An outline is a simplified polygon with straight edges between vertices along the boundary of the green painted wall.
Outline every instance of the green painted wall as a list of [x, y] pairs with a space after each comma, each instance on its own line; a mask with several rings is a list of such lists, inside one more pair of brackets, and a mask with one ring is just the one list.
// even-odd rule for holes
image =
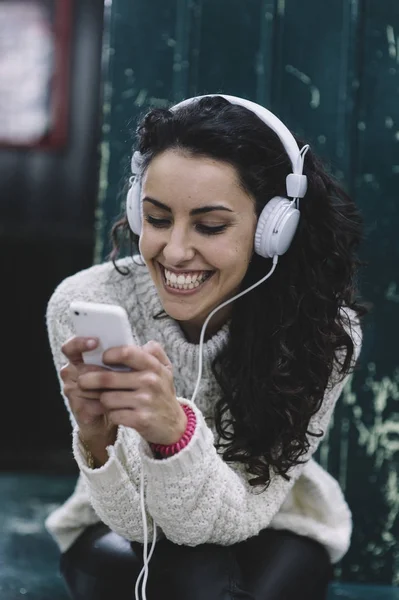
[[335, 414], [333, 426], [319, 453], [320, 462], [340, 481], [354, 513], [355, 526], [352, 547], [337, 571], [337, 576], [349, 581], [399, 584], [398, 516], [399, 508], [399, 415], [398, 411], [399, 381], [397, 338], [399, 332], [398, 213], [399, 157], [399, 2], [395, 0], [304, 0], [118, 0], [114, 0], [107, 10], [108, 26], [104, 54], [109, 66], [104, 102], [103, 158], [98, 218], [96, 260], [101, 260], [108, 253], [107, 234], [111, 221], [121, 207], [122, 191], [128, 176], [132, 134], [138, 116], [150, 107], [166, 105], [192, 95], [218, 91], [243, 96], [266, 105], [328, 161], [333, 172], [343, 180], [363, 211], [367, 237], [361, 256], [370, 264], [361, 277], [363, 293], [375, 306], [366, 326], [361, 369], [346, 388]]

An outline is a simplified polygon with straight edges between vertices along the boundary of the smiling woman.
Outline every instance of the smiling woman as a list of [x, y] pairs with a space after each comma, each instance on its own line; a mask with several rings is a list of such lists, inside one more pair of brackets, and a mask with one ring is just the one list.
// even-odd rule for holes
[[[47, 526], [61, 547], [63, 573], [75, 599], [97, 600], [130, 599], [134, 587], [138, 598], [142, 567], [148, 600], [161, 598], [165, 590], [177, 600], [241, 599], [298, 600], [298, 581], [307, 600], [324, 600], [332, 567], [346, 552], [351, 541], [351, 514], [338, 483], [312, 459], [328, 427], [337, 400], [359, 356], [361, 341], [360, 318], [366, 311], [357, 297], [356, 279], [359, 264], [356, 253], [361, 237], [361, 220], [355, 205], [306, 146], [302, 145], [274, 115], [262, 107], [239, 98], [212, 96], [187, 100], [169, 110], [152, 110], [139, 124], [125, 215], [114, 225], [112, 260], [76, 274], [59, 285], [48, 305], [48, 324], [50, 341], [65, 400], [74, 424], [73, 450], [81, 475], [74, 495], [47, 519]], [[94, 341], [75, 337], [68, 315], [69, 302], [75, 299], [121, 305], [127, 312], [136, 344], [114, 348], [102, 355], [106, 365], [123, 364], [130, 370], [115, 372], [85, 365], [82, 355]], [[138, 245], [140, 256], [117, 258], [125, 240]], [[153, 556], [148, 568], [148, 534], [153, 534]]]

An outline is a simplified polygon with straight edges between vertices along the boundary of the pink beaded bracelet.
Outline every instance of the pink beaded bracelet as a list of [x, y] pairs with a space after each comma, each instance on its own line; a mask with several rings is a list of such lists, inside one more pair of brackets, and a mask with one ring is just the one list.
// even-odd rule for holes
[[187, 424], [186, 429], [183, 435], [178, 442], [169, 445], [155, 444], [150, 443], [151, 450], [156, 454], [160, 454], [162, 458], [166, 458], [173, 455], [177, 453], [187, 446], [193, 435], [195, 430], [196, 424], [196, 417], [194, 411], [188, 405], [182, 404], [182, 407], [187, 417]]

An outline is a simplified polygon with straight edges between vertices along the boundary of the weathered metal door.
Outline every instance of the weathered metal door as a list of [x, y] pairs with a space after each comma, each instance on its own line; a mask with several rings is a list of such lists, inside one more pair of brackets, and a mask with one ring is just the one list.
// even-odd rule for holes
[[108, 6], [108, 34], [105, 45], [105, 55], [109, 60], [104, 102], [103, 162], [96, 260], [107, 254], [107, 231], [123, 200], [121, 192], [128, 176], [131, 137], [138, 115], [150, 107], [168, 105], [185, 97], [203, 93], [222, 92], [247, 97], [268, 107], [325, 158], [334, 174], [342, 179], [362, 210], [366, 226], [366, 238], [361, 255], [369, 264], [362, 277], [362, 292], [375, 306], [366, 326], [361, 368], [345, 391], [338, 406], [330, 433], [319, 453], [319, 460], [341, 483], [354, 514], [354, 531], [352, 547], [337, 572], [343, 580], [350, 581], [399, 584], [398, 520], [399, 502], [399, 369], [398, 337], [399, 333], [399, 213], [397, 208], [399, 180], [399, 3], [395, 0], [304, 0], [114, 0]]

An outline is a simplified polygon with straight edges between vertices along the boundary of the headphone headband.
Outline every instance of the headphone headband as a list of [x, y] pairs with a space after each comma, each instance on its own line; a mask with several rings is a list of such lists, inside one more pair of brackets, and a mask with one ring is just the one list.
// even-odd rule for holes
[[170, 108], [173, 111], [183, 107], [203, 98], [220, 96], [233, 104], [240, 105], [254, 113], [274, 131], [278, 136], [283, 144], [292, 165], [292, 172], [295, 174], [302, 174], [301, 157], [297, 142], [290, 131], [278, 117], [264, 107], [252, 101], [231, 95], [219, 94], [207, 94], [186, 99]]
[[303, 158], [309, 146], [306, 146], [300, 150], [294, 137], [290, 131], [280, 119], [270, 111], [264, 107], [252, 101], [231, 95], [219, 94], [207, 94], [186, 99], [171, 107], [170, 110], [174, 111], [203, 98], [219, 96], [234, 104], [242, 106], [246, 108], [255, 114], [277, 134], [286, 151], [292, 166], [292, 173], [287, 176], [286, 180], [287, 196], [291, 198], [303, 198], [307, 190], [307, 178], [303, 174]]
[[[298, 199], [304, 197], [307, 190], [307, 178], [303, 173], [304, 156], [310, 146], [306, 145], [300, 150], [294, 137], [286, 126], [272, 113], [260, 105], [253, 102], [239, 97], [221, 94], [210, 94], [186, 99], [170, 108], [171, 111], [175, 111], [203, 98], [219, 96], [234, 104], [242, 106], [255, 114], [276, 133], [285, 149], [292, 166], [292, 171], [286, 178], [287, 197], [276, 197], [269, 200], [259, 217], [255, 234], [254, 245], [256, 253], [266, 258], [270, 258], [284, 254], [290, 245], [298, 225], [300, 214], [298, 208]], [[127, 216], [130, 227], [133, 232], [140, 236], [142, 227], [141, 185], [142, 157], [139, 152], [134, 152], [132, 159], [132, 173], [131, 186], [128, 193], [126, 207]]]

